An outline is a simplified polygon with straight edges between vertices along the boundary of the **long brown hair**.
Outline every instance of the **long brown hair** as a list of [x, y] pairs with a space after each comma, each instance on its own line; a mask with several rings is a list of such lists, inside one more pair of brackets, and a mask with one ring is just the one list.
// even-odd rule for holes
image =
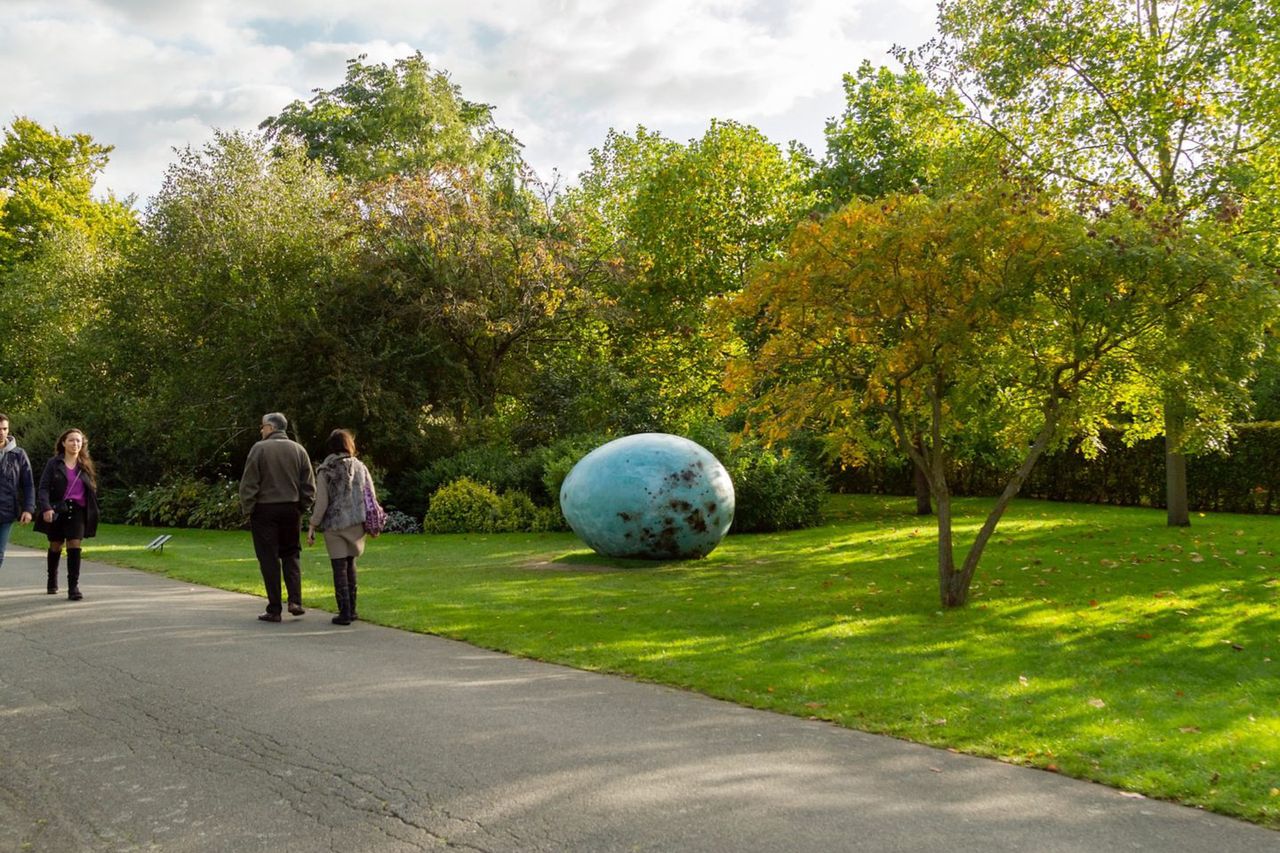
[[96, 489], [96, 472], [94, 464], [89, 454], [87, 438], [83, 430], [76, 428], [68, 428], [58, 438], [55, 445], [55, 457], [65, 459], [65, 440], [71, 433], [78, 433], [82, 438], [82, 445], [77, 457], [78, 468], [86, 473], [91, 486]]
[[325, 446], [329, 454], [344, 453], [344, 452], [353, 457], [357, 455], [353, 436], [350, 431], [343, 429], [334, 429], [331, 433]]

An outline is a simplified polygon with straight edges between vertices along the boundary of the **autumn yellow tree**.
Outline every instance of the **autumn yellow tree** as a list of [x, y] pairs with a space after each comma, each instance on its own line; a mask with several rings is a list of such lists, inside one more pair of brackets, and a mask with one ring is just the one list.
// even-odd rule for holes
[[[725, 376], [732, 404], [747, 407], [752, 428], [773, 440], [805, 427], [823, 431], [833, 456], [855, 464], [892, 442], [925, 472], [937, 509], [940, 600], [947, 608], [964, 604], [978, 561], [1001, 516], [1044, 450], [1069, 437], [1094, 432], [1107, 420], [1120, 387], [1162, 355], [1154, 337], [1174, 313], [1194, 332], [1196, 323], [1222, 323], [1264, 298], [1262, 283], [1242, 262], [1175, 219], [1161, 220], [1155, 211], [1122, 205], [1088, 217], [1024, 186], [995, 183], [988, 189], [940, 198], [908, 193], [852, 203], [822, 220], [805, 222], [795, 231], [783, 259], [764, 266], [727, 309], [734, 320], [755, 326]], [[953, 451], [980, 435], [995, 440], [1020, 458], [964, 559], [957, 563], [952, 540], [952, 500], [948, 481]], [[1229, 354], [1201, 349], [1206, 386], [1220, 378], [1220, 393], [1229, 393], [1234, 382], [1208, 361], [1230, 361]], [[1248, 335], [1221, 338], [1223, 347], [1255, 347]]]

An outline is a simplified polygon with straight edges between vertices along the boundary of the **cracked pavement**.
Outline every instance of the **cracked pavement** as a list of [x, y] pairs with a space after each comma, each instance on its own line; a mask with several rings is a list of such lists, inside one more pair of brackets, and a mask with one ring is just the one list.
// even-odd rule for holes
[[364, 624], [339, 630], [321, 610], [274, 625], [256, 621], [263, 600], [86, 561], [81, 603], [43, 594], [43, 553], [12, 546], [0, 572], [0, 851], [413, 851], [451, 848], [467, 851], [1024, 851], [1280, 851], [1280, 832], [1066, 778], [733, 705], [682, 691], [515, 658], [457, 642]]

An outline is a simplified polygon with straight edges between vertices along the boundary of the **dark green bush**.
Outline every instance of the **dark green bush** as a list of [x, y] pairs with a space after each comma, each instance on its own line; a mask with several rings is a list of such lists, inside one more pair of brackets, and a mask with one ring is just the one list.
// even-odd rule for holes
[[[564, 480], [577, 462], [593, 450], [609, 441], [609, 437], [600, 435], [580, 435], [562, 439], [543, 449], [539, 455], [542, 466], [542, 491], [548, 498], [547, 504], [555, 510], [556, 518], [561, 518], [559, 510], [559, 493]], [[555, 529], [567, 529], [566, 525]]]
[[821, 476], [795, 455], [783, 455], [754, 444], [746, 444], [731, 452], [728, 460], [723, 460], [734, 484], [736, 505], [732, 533], [767, 532], [808, 527], [820, 523], [822, 502], [827, 487]]
[[435, 461], [425, 468], [405, 478], [397, 494], [400, 499], [398, 504], [411, 509], [427, 508], [431, 497], [442, 487], [463, 478], [487, 485], [494, 491], [520, 490], [532, 495], [542, 491], [541, 477], [542, 473], [541, 460], [537, 453], [522, 452], [506, 444], [494, 445], [478, 445]]
[[210, 483], [188, 477], [177, 477], [151, 488], [132, 493], [132, 505], [125, 516], [128, 524], [229, 530], [244, 528], [245, 522], [241, 512], [237, 482], [223, 479]]

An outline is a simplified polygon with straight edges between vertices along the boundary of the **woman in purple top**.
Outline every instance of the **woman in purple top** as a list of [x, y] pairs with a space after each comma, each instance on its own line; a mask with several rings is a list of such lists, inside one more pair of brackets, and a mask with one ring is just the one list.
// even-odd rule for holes
[[81, 560], [81, 541], [95, 536], [99, 517], [94, 466], [87, 449], [87, 441], [81, 429], [68, 429], [57, 439], [54, 456], [46, 463], [37, 488], [38, 515], [34, 529], [46, 534], [49, 541], [47, 557], [47, 592], [54, 595], [58, 590], [57, 583], [58, 569], [64, 542], [67, 547], [68, 600], [79, 600], [83, 597], [78, 588]]

